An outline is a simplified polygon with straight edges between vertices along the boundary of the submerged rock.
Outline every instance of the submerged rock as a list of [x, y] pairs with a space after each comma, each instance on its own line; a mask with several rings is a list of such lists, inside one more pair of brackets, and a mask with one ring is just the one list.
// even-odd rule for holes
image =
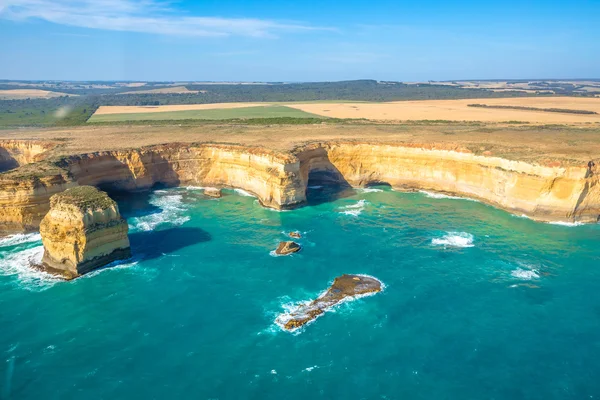
[[121, 217], [117, 204], [104, 192], [90, 186], [78, 186], [50, 197], [50, 210], [40, 224], [40, 231], [44, 248], [44, 254], [40, 268], [50, 273], [60, 275], [68, 279], [72, 279], [117, 260], [125, 259], [131, 257], [127, 222]]
[[204, 194], [207, 196], [215, 198], [221, 198], [222, 196], [222, 190], [218, 188], [205, 188], [204, 190]]
[[296, 231], [288, 233], [289, 237], [293, 238], [297, 238], [298, 239], [302, 238], [302, 236], [300, 232]]
[[346, 299], [378, 292], [382, 291], [382, 283], [375, 278], [366, 276], [345, 274], [337, 277], [327, 291], [314, 300], [307, 304], [300, 305], [289, 313], [280, 315], [276, 322], [285, 329], [291, 331], [295, 330], [315, 319], [329, 309], [338, 304]]
[[298, 244], [292, 241], [286, 241], [284, 242], [280, 242], [275, 252], [278, 255], [286, 255], [297, 252], [301, 250], [301, 246]]

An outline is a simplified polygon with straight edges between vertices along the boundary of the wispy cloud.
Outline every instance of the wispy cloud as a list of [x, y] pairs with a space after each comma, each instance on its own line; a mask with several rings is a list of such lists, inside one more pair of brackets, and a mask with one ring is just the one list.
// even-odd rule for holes
[[302, 32], [320, 30], [334, 30], [331, 28], [319, 27], [301, 23], [248, 18], [231, 18], [187, 15], [160, 0], [0, 0], [0, 18], [16, 21], [39, 19], [58, 24], [86, 28], [119, 31], [125, 31], [166, 35], [210, 37], [244, 36], [251, 37], [273, 37], [285, 32]]

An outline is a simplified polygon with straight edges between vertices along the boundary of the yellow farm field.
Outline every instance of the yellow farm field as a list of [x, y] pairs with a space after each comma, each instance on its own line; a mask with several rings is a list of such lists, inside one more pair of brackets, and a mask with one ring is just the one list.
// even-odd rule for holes
[[9, 90], [0, 90], [0, 100], [16, 100], [30, 98], [48, 98], [64, 96], [77, 96], [77, 95], [51, 91], [36, 89], [11, 89]]
[[[361, 118], [373, 120], [389, 120], [393, 121], [426, 120], [473, 121], [495, 122], [518, 121], [534, 123], [563, 124], [573, 124], [591, 122], [600, 122], [600, 98], [552, 97], [523, 97], [517, 98], [441, 100], [405, 101], [382, 103], [294, 103], [285, 105], [307, 112], [333, 118]], [[593, 111], [599, 114], [578, 114], [525, 110], [468, 107], [469, 104], [478, 104], [543, 108], [554, 108]]]

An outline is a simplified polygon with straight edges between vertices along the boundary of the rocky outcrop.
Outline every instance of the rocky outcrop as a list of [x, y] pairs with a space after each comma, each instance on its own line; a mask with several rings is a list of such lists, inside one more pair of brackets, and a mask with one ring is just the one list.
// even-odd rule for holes
[[204, 190], [204, 194], [209, 197], [216, 198], [220, 198], [222, 197], [222, 193], [221, 189], [217, 188], [205, 188]]
[[290, 153], [273, 152], [266, 149], [229, 145], [207, 144], [175, 144], [152, 146], [139, 149], [100, 152], [70, 156], [54, 162], [46, 161], [26, 165], [0, 175], [0, 231], [10, 232], [36, 229], [49, 207], [49, 197], [74, 186], [90, 185], [107, 189], [130, 191], [147, 190], [157, 184], [169, 186], [186, 185], [240, 188], [255, 195], [263, 206], [278, 209], [290, 209], [305, 203], [309, 177], [322, 172], [327, 184], [360, 187], [376, 183], [385, 183], [402, 190], [429, 190], [473, 198], [516, 214], [543, 221], [596, 222], [600, 214], [600, 162], [579, 166], [544, 166], [490, 156], [476, 155], [465, 149], [428, 145], [376, 144], [335, 142], [331, 143], [315, 143], [301, 147]]
[[297, 252], [301, 250], [301, 246], [298, 244], [292, 241], [283, 241], [285, 242], [280, 242], [276, 250], [275, 249], [275, 254], [280, 255], [288, 255]]
[[50, 210], [40, 224], [40, 231], [44, 248], [44, 254], [41, 267], [48, 272], [62, 276], [67, 279], [72, 279], [117, 260], [125, 259], [131, 256], [128, 235], [128, 224], [121, 216], [117, 204], [105, 193], [89, 186], [79, 186], [52, 196], [50, 200]]
[[343, 301], [365, 295], [376, 293], [382, 291], [382, 283], [375, 278], [361, 275], [352, 275], [346, 274], [336, 278], [328, 290], [323, 293], [316, 299], [307, 304], [302, 304], [290, 312], [278, 316], [276, 321], [284, 330], [293, 331], [307, 324], [323, 314], [329, 309]]

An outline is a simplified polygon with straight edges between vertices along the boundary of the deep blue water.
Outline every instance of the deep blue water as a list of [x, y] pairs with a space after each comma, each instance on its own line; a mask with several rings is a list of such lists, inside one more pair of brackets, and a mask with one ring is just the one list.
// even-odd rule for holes
[[[180, 189], [159, 190], [150, 195], [119, 198], [122, 212], [128, 219], [134, 260], [70, 282], [60, 282], [26, 269], [27, 259], [41, 257], [41, 243], [35, 234], [2, 239], [0, 250], [0, 399], [458, 399], [600, 399], [600, 226], [561, 226], [532, 222], [472, 201], [431, 197], [421, 193], [398, 193], [391, 190], [360, 192], [328, 202], [319, 201], [320, 189], [314, 189], [310, 206], [284, 213], [261, 208], [254, 199], [229, 190], [221, 200], [207, 199], [200, 190]], [[342, 273], [359, 273], [375, 276], [387, 286], [382, 293], [343, 304], [294, 334], [280, 330], [273, 320], [292, 304], [314, 298]], [[269, 254], [291, 230], [303, 231], [302, 252], [286, 257], [274, 257]]]

